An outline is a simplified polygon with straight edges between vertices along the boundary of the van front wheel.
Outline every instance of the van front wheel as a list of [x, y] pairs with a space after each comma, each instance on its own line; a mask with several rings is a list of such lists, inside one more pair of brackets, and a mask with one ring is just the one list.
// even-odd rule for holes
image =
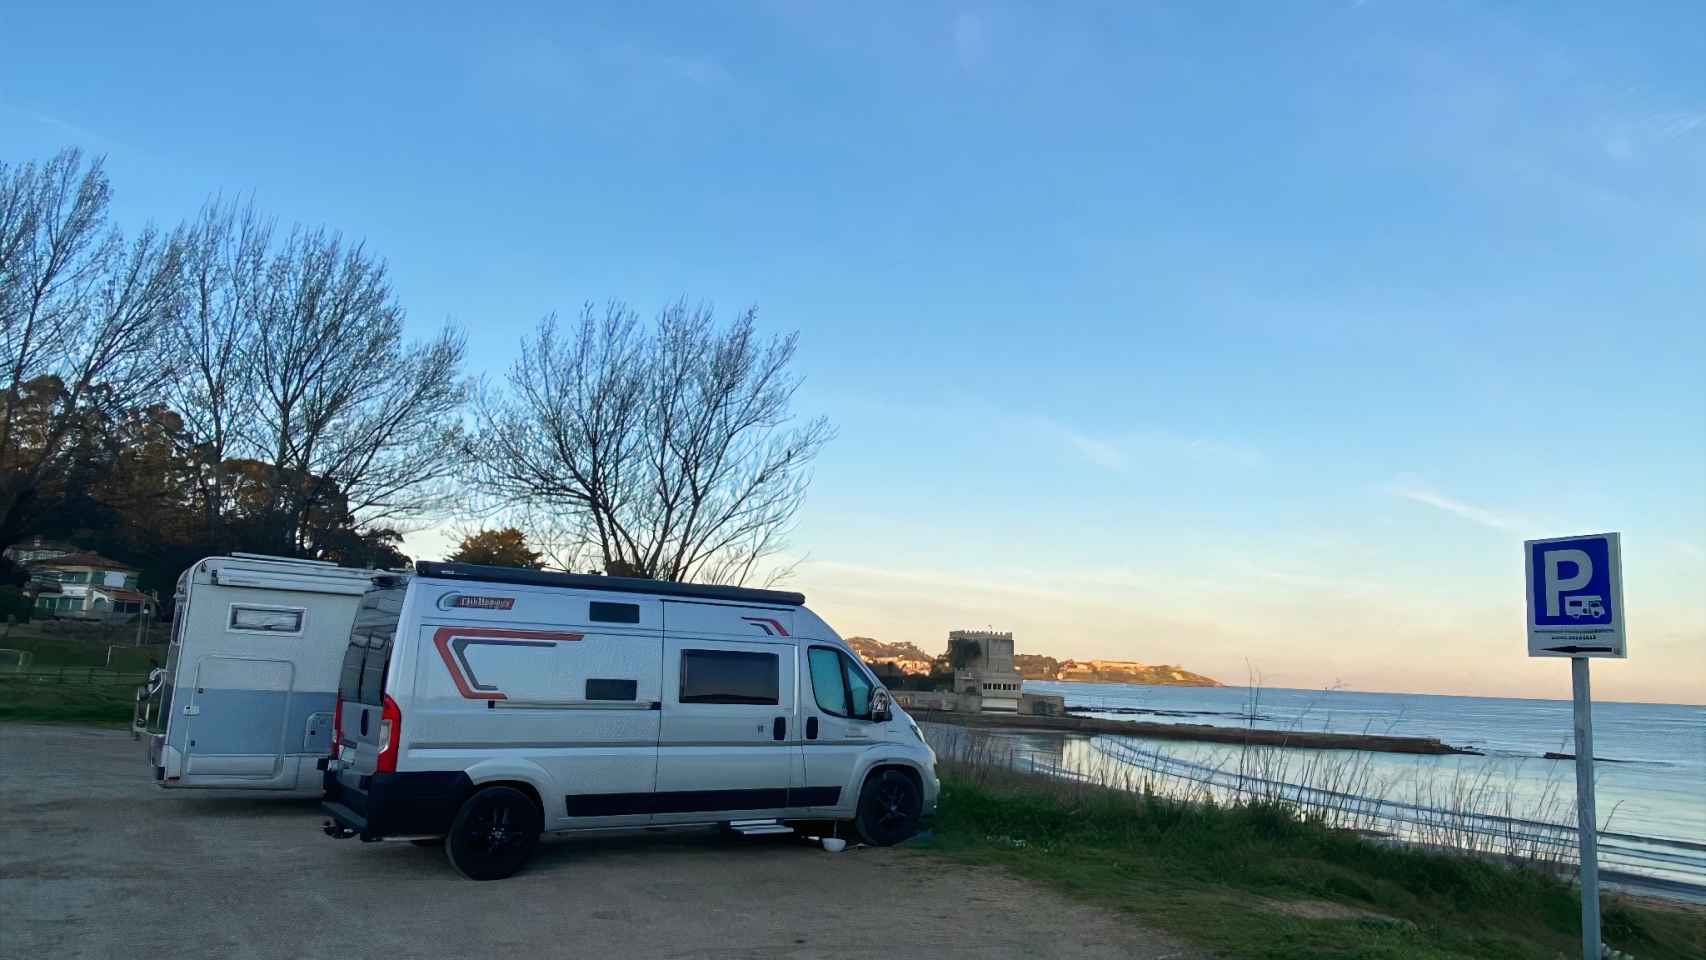
[[875, 846], [889, 846], [906, 840], [917, 832], [922, 803], [919, 789], [910, 777], [891, 768], [867, 780], [860, 797], [855, 825], [860, 838], [866, 843]]
[[529, 857], [537, 843], [542, 827], [542, 813], [531, 797], [512, 787], [494, 786], [477, 790], [460, 808], [444, 841], [447, 856], [452, 866], [467, 879], [479, 881], [502, 879], [515, 873]]

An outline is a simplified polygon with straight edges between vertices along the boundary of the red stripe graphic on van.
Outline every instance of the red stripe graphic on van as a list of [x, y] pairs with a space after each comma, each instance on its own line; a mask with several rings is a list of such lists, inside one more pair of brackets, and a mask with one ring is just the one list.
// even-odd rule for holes
[[742, 619], [764, 630], [765, 634], [773, 636], [778, 635], [785, 637], [790, 636], [788, 632], [779, 621], [770, 618], [752, 617], [743, 617]]
[[464, 656], [464, 648], [471, 645], [489, 644], [496, 645], [549, 646], [559, 642], [581, 641], [585, 635], [578, 633], [527, 631], [483, 628], [443, 627], [434, 632], [433, 642], [445, 664], [459, 692], [464, 698], [478, 700], [504, 700], [508, 697], [494, 686], [480, 683]]

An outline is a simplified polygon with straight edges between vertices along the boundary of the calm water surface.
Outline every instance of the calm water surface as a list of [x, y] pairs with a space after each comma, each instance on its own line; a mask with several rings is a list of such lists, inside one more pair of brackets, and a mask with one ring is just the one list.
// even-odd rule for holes
[[[1090, 714], [1109, 718], [1349, 733], [1374, 733], [1435, 738], [1485, 755], [1432, 757], [1338, 751], [1285, 750], [1288, 769], [1301, 773], [1313, 759], [1327, 764], [1355, 757], [1362, 792], [1402, 801], [1441, 801], [1472, 787], [1480, 812], [1552, 820], [1570, 819], [1574, 793], [1574, 762], [1543, 759], [1546, 752], [1573, 753], [1571, 703], [1562, 701], [1283, 689], [1211, 688], [1025, 681], [1026, 691], [1064, 695], [1068, 705], [1094, 708]], [[1706, 706], [1602, 702], [1594, 704], [1595, 754], [1603, 761], [1596, 766], [1597, 802], [1604, 830], [1672, 841], [1701, 849], [1683, 854], [1691, 861], [1706, 862]], [[1011, 733], [1000, 738], [1013, 749], [1080, 772], [1118, 774], [1118, 763], [1091, 738]], [[1116, 738], [1210, 766], [1236, 765], [1235, 747], [1202, 743]], [[1697, 863], [1685, 872], [1697, 875]], [[1138, 715], [1115, 711], [1144, 710]]]

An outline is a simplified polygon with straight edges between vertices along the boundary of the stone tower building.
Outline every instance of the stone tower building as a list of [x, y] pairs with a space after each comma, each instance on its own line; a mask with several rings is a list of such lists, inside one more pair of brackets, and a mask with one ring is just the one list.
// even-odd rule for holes
[[982, 630], [957, 630], [949, 632], [950, 650], [955, 640], [974, 640], [979, 646], [979, 655], [970, 665], [955, 670], [955, 693], [975, 695], [981, 698], [981, 710], [985, 712], [1018, 713], [1021, 693], [1021, 678], [1014, 665], [1014, 642], [1012, 633]]

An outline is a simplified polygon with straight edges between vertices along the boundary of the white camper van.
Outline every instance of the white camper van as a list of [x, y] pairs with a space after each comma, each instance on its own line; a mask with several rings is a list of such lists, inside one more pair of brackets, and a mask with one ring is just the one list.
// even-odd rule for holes
[[356, 609], [376, 573], [370, 570], [342, 568], [332, 563], [244, 554], [204, 559], [181, 574], [176, 588], [174, 624], [166, 664], [152, 683], [140, 715], [147, 715], [148, 759], [157, 782], [164, 787], [219, 787], [314, 792], [322, 786], [316, 764], [330, 752], [339, 671]]
[[798, 593], [421, 561], [409, 581], [376, 581], [355, 618], [340, 686], [338, 747], [325, 776], [326, 833], [335, 837], [443, 839], [451, 864], [475, 880], [504, 878], [522, 866], [541, 832], [722, 823], [744, 832], [788, 832], [788, 821], [815, 821], [877, 845], [903, 841], [934, 810], [939, 788], [933, 753], [914, 724], [829, 626], [805, 607]]

